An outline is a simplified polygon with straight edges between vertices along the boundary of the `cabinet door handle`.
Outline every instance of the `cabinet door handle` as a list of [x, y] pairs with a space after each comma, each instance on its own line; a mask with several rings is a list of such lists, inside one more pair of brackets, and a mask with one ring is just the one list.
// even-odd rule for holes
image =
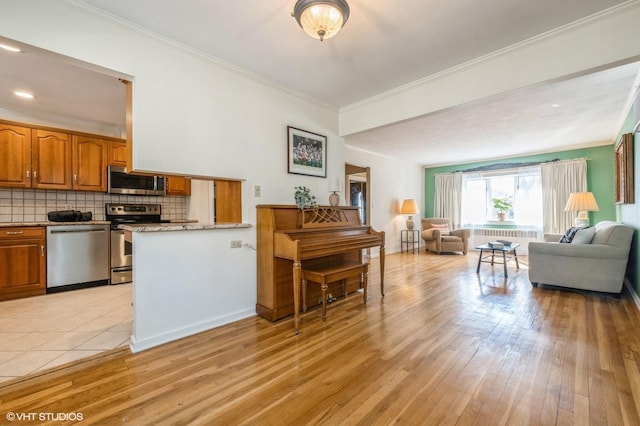
[[30, 179], [30, 170], [27, 170], [26, 173], [26, 179]]
[[23, 231], [8, 231], [7, 230], [6, 235], [22, 235], [23, 233]]
[[41, 245], [41, 256], [43, 257], [45, 256], [44, 245]]
[[37, 180], [37, 171], [34, 170], [33, 173], [33, 179], [36, 180]]
[[73, 182], [76, 183], [77, 183], [77, 174], [74, 174], [73, 177]]

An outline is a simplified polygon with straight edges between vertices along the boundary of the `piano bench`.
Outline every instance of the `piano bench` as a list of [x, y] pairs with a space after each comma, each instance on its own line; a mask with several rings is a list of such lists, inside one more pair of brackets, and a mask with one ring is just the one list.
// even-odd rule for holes
[[[367, 297], [367, 287], [368, 263], [348, 262], [335, 265], [331, 265], [308, 268], [303, 268], [301, 282], [302, 287], [303, 313], [307, 310], [306, 298], [307, 282], [310, 281], [320, 284], [322, 301], [322, 319], [326, 321], [326, 294], [329, 284], [338, 281], [353, 277], [359, 277], [363, 290], [363, 300], [366, 305]], [[347, 289], [345, 283], [345, 297], [347, 294]]]

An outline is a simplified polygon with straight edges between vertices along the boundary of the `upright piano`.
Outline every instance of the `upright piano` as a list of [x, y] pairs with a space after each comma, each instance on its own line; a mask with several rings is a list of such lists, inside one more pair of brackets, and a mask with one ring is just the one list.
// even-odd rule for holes
[[[362, 262], [364, 249], [380, 246], [380, 284], [381, 292], [384, 296], [384, 233], [362, 224], [357, 207], [339, 206], [335, 207], [323, 206], [311, 209], [299, 209], [294, 205], [257, 205], [257, 276], [258, 280], [256, 313], [272, 322], [295, 313], [296, 306], [299, 314], [299, 299], [294, 304], [294, 294], [299, 294], [302, 268], [335, 264], [340, 262], [353, 261]], [[349, 293], [361, 287], [360, 279], [353, 279], [330, 285], [328, 292], [335, 294], [345, 294], [344, 285]], [[314, 285], [307, 294], [307, 306], [318, 306], [320, 293]]]

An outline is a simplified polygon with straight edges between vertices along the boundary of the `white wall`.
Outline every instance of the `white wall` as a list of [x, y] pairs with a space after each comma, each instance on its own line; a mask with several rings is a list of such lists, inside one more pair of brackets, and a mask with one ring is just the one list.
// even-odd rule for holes
[[133, 233], [134, 274], [133, 296], [134, 310], [133, 334], [131, 340], [131, 348], [135, 352], [246, 317], [255, 315], [256, 292], [255, 275], [256, 252], [245, 248], [230, 250], [228, 240], [246, 238], [253, 230], [249, 228], [184, 231]]
[[[421, 166], [410, 162], [393, 159], [348, 146], [345, 146], [345, 161], [350, 164], [362, 167], [370, 167], [370, 194], [371, 202], [370, 223], [373, 228], [379, 231], [385, 231], [385, 249], [387, 254], [400, 251], [400, 231], [406, 228], [406, 216], [398, 214], [403, 198], [414, 198], [419, 206], [424, 206], [423, 171]], [[418, 214], [414, 215], [415, 229], [420, 228], [420, 218], [424, 216], [422, 211]]]

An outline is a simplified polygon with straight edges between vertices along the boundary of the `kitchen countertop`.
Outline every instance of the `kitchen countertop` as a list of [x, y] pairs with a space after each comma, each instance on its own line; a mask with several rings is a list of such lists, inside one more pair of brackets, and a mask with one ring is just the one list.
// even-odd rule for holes
[[71, 222], [61, 222], [45, 221], [40, 222], [4, 222], [0, 223], [0, 228], [5, 227], [24, 227], [47, 226], [59, 226], [66, 225], [64, 226], [73, 225], [108, 225], [111, 223], [108, 221], [93, 221]]
[[149, 224], [120, 224], [117, 228], [132, 232], [155, 232], [174, 231], [197, 230], [227, 229], [238, 228], [248, 228], [252, 225], [244, 223], [211, 223], [207, 224], [197, 223], [171, 223]]

